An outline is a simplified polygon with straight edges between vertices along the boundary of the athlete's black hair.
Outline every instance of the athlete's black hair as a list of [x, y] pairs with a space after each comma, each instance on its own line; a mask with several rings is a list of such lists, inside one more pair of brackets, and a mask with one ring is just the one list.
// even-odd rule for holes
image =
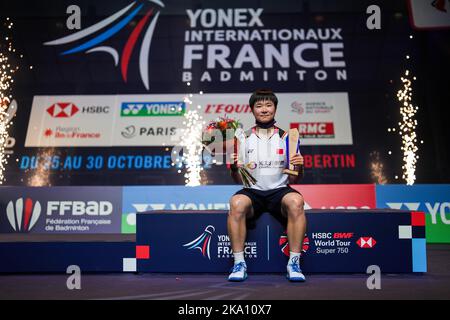
[[264, 100], [269, 100], [273, 102], [275, 106], [277, 109], [278, 99], [271, 89], [259, 89], [255, 91], [254, 91], [251, 96], [249, 100], [249, 103], [252, 110], [256, 102]]

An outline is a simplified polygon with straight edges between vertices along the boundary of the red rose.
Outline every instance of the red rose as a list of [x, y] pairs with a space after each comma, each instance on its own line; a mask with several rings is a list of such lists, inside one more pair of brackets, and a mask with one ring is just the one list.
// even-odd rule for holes
[[226, 130], [227, 128], [227, 123], [224, 121], [220, 121], [218, 124], [219, 129], [222, 130]]

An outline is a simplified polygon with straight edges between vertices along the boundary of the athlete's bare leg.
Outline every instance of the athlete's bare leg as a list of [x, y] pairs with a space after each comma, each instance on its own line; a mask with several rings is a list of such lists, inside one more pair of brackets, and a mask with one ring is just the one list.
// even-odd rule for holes
[[295, 192], [290, 192], [283, 197], [281, 203], [282, 211], [285, 216], [287, 216], [288, 221], [287, 228], [287, 233], [290, 251], [298, 253], [301, 252], [302, 245], [306, 229], [307, 224], [304, 209], [304, 201], [303, 196]]
[[253, 216], [253, 211], [251, 199], [247, 195], [238, 194], [233, 196], [230, 200], [230, 210], [228, 216], [227, 222], [228, 232], [230, 239], [233, 252], [244, 252], [244, 245], [246, 237], [246, 218]]

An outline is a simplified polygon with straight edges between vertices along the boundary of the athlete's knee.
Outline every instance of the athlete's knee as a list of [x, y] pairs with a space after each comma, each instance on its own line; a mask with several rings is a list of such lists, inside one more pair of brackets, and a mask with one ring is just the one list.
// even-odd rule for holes
[[229, 215], [238, 218], [244, 217], [247, 215], [248, 211], [251, 207], [251, 201], [247, 196], [241, 195], [234, 195], [230, 200], [230, 208]]
[[304, 214], [304, 201], [303, 196], [297, 193], [289, 193], [286, 197], [286, 199], [285, 204], [289, 215], [294, 217], [298, 217]]

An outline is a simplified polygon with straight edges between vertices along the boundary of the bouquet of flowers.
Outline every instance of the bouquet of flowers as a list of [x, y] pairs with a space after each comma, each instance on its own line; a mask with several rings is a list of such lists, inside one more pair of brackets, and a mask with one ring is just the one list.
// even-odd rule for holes
[[245, 146], [245, 135], [243, 132], [242, 125], [239, 121], [229, 118], [222, 117], [210, 122], [207, 126], [203, 136], [203, 144], [207, 146], [214, 142], [217, 143], [215, 140], [216, 135], [220, 133], [224, 149], [226, 149], [225, 145], [227, 140], [233, 139], [233, 147], [234, 151], [238, 156], [238, 160], [237, 164], [231, 164], [232, 168], [237, 168], [237, 170], [245, 187], [250, 187], [251, 185], [256, 183], [256, 179], [252, 176], [245, 166], [242, 159], [244, 153], [239, 146]]
[[215, 141], [215, 135], [217, 131], [221, 134], [223, 141], [229, 140], [230, 138], [234, 138], [234, 133], [237, 129], [242, 127], [242, 124], [238, 121], [230, 118], [224, 117], [219, 117], [214, 121], [210, 121], [206, 128], [206, 130], [203, 136], [204, 136], [203, 144], [207, 146], [208, 145]]

